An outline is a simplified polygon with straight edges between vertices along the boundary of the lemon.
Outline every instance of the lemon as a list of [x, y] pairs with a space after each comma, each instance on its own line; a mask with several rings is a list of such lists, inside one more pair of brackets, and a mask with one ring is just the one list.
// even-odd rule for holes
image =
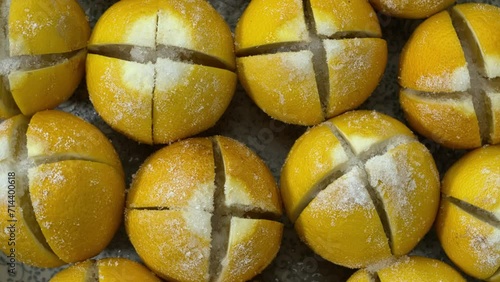
[[194, 138], [174, 143], [160, 150], [149, 157], [137, 172], [128, 195], [125, 222], [128, 235], [135, 249], [146, 265], [161, 277], [167, 280], [184, 281], [247, 281], [262, 271], [273, 259], [279, 250], [283, 229], [283, 224], [274, 220], [281, 215], [281, 204], [276, 183], [268, 168], [261, 159], [242, 144], [232, 139], [220, 136], [210, 138]]
[[438, 0], [434, 1], [416, 0], [412, 1], [406, 0], [369, 0], [377, 10], [387, 15], [396, 17], [414, 19], [425, 18], [443, 10], [454, 3], [456, 1], [450, 0]]
[[236, 87], [236, 79], [232, 36], [229, 28], [220, 15], [206, 1], [154, 0], [118, 1], [106, 11], [98, 21], [92, 33], [89, 44], [89, 54], [87, 60], [87, 82], [90, 98], [96, 110], [107, 123], [116, 130], [137, 141], [148, 144], [169, 143], [196, 134], [213, 126], [228, 106]]
[[356, 271], [346, 282], [368, 282], [376, 280], [381, 282], [398, 281], [412, 281], [431, 282], [438, 281], [461, 282], [467, 281], [454, 269], [450, 266], [436, 259], [414, 256], [405, 256], [394, 260], [390, 260], [385, 264], [369, 269], [364, 269]]
[[[70, 114], [57, 111], [44, 111], [36, 113], [31, 119], [19, 115], [4, 121], [0, 126], [0, 141], [3, 145], [0, 161], [0, 169], [3, 182], [0, 188], [1, 207], [7, 211], [0, 216], [2, 221], [0, 237], [2, 241], [0, 248], [4, 253], [9, 254], [14, 246], [17, 258], [20, 262], [39, 267], [55, 267], [67, 263], [81, 261], [96, 255], [104, 249], [111, 240], [121, 221], [124, 202], [124, 175], [119, 158], [109, 141], [97, 128]], [[15, 231], [15, 246], [7, 244]]]
[[414, 32], [401, 53], [399, 77], [401, 86], [400, 97], [401, 106], [411, 127], [426, 137], [447, 147], [459, 149], [470, 149], [479, 147], [484, 144], [496, 144], [500, 142], [500, 88], [498, 82], [500, 74], [500, 37], [496, 31], [500, 28], [500, 8], [488, 4], [468, 3], [454, 6], [450, 11], [444, 11], [425, 20]]
[[446, 173], [443, 179], [442, 190], [443, 197], [436, 224], [438, 237], [446, 253], [454, 263], [466, 273], [479, 279], [490, 281], [500, 281], [500, 276], [498, 270], [500, 266], [500, 219], [499, 215], [500, 205], [499, 201], [500, 195], [500, 145], [482, 147], [470, 152], [457, 161]]
[[376, 15], [367, 1], [360, 0], [348, 1], [329, 0], [325, 1], [316, 0], [308, 1], [281, 0], [275, 1], [255, 0], [250, 2], [238, 22], [235, 32], [236, 59], [239, 79], [248, 94], [258, 106], [272, 118], [288, 123], [303, 125], [315, 125], [327, 119], [359, 106], [369, 97], [379, 83], [387, 62], [387, 48], [385, 40], [381, 39], [381, 31]]
[[406, 254], [412, 250], [432, 226], [439, 203], [439, 176], [433, 159], [426, 147], [419, 142], [408, 128], [398, 121], [388, 116], [376, 112], [362, 111], [352, 111], [341, 115], [310, 129], [296, 141], [288, 155], [281, 172], [281, 191], [285, 209], [301, 239], [318, 254], [333, 263], [352, 268], [364, 267], [392, 257]]
[[54, 108], [71, 96], [83, 77], [87, 41], [90, 35], [90, 28], [85, 15], [83, 11], [76, 1], [20, 0], [2, 1], [1, 16], [0, 49], [0, 118], [7, 118], [17, 114], [31, 115], [38, 111]]

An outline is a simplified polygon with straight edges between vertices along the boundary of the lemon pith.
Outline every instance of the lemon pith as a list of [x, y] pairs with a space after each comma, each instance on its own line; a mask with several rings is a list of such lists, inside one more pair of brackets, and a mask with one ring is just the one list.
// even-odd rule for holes
[[[281, 213], [281, 206], [276, 185], [270, 172], [261, 160], [245, 146], [234, 140], [220, 136], [210, 138], [192, 138], [169, 145], [148, 158], [134, 180], [127, 200], [126, 221], [126, 229], [136, 250], [146, 264], [162, 278], [183, 281], [246, 281], [259, 273], [267, 266], [277, 253], [281, 240], [283, 225], [275, 220], [267, 219], [263, 214], [273, 214], [278, 217]], [[156, 188], [151, 187], [148, 183], [155, 183]], [[245, 169], [240, 165], [245, 162]]]
[[242, 15], [236, 27], [235, 35], [236, 59], [239, 78], [244, 88], [253, 101], [265, 112], [273, 118], [289, 123], [303, 125], [315, 125], [326, 119], [357, 107], [369, 97], [379, 83], [387, 62], [387, 46], [381, 35], [379, 23], [371, 6], [366, 1], [351, 1], [347, 3], [338, 0], [318, 1], [301, 1], [283, 0], [270, 2], [260, 0], [251, 2]]

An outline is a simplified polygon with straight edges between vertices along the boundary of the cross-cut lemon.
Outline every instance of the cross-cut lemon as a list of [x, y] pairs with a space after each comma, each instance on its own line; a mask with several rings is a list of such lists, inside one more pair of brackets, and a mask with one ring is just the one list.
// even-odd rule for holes
[[367, 1], [360, 0], [348, 1], [331, 0], [323, 1], [316, 0], [306, 1], [284, 0], [274, 1], [252, 0], [238, 22], [235, 33], [238, 76], [247, 93], [259, 107], [271, 117], [287, 123], [303, 125], [315, 125], [327, 119], [359, 106], [370, 96], [377, 86], [385, 69], [387, 58], [387, 48], [385, 40], [381, 39], [381, 30], [375, 13]]
[[32, 115], [38, 111], [54, 108], [66, 100], [71, 96], [83, 77], [87, 41], [90, 35], [90, 28], [84, 13], [76, 1], [50, 0], [9, 0], [2, 2], [0, 23], [2, 32], [0, 32], [0, 62], [1, 66], [0, 71], [0, 118], [7, 118], [19, 113], [26, 115]]
[[401, 54], [399, 80], [401, 86], [400, 101], [409, 123], [419, 133], [447, 147], [461, 149], [477, 148], [484, 144], [496, 144], [500, 142], [499, 100], [500, 94], [500, 37], [497, 31], [500, 27], [500, 8], [491, 5], [478, 3], [468, 3], [455, 6], [448, 11], [444, 11], [425, 20], [414, 32], [406, 44]]
[[[36, 113], [31, 119], [19, 115], [5, 121], [0, 126], [0, 141], [3, 145], [0, 154], [0, 174], [2, 181], [0, 188], [0, 207], [7, 212], [0, 214], [0, 226], [1, 250], [8, 255], [14, 246], [17, 261], [39, 267], [55, 267], [67, 263], [81, 261], [96, 255], [107, 246], [119, 226], [122, 216], [124, 200], [124, 175], [119, 158], [110, 142], [97, 128], [70, 114], [57, 111], [44, 111]], [[9, 245], [8, 239], [12, 237], [14, 233], [14, 245]]]
[[346, 281], [349, 282], [363, 282], [378, 281], [382, 282], [399, 281], [412, 281], [431, 282], [438, 281], [461, 282], [467, 281], [453, 268], [440, 260], [415, 256], [405, 256], [395, 260], [390, 260], [385, 263], [375, 268], [369, 269], [363, 269], [356, 272]]
[[228, 26], [220, 15], [206, 1], [156, 0], [118, 1], [104, 13], [97, 23], [92, 33], [89, 45], [90, 53], [87, 60], [87, 82], [90, 98], [96, 110], [106, 122], [118, 131], [142, 143], [169, 143], [198, 133], [212, 127], [221, 116], [229, 104], [236, 86], [236, 78], [232, 36]]
[[127, 199], [126, 224], [127, 233], [138, 254], [149, 267], [161, 277], [168, 280], [185, 281], [247, 281], [259, 273], [272, 261], [280, 247], [283, 224], [274, 220], [281, 214], [281, 204], [275, 180], [262, 160], [242, 144], [232, 139], [220, 136], [210, 138], [194, 138], [174, 143], [157, 152], [148, 158], [137, 173]]

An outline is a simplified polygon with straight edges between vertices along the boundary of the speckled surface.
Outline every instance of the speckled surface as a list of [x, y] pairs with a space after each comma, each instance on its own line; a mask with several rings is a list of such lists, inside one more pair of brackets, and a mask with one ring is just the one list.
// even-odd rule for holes
[[[246, 95], [240, 85], [228, 109], [216, 126], [201, 134], [202, 137], [217, 134], [232, 137], [246, 144], [266, 161], [278, 181], [281, 167], [292, 144], [306, 129], [305, 127], [287, 125], [271, 119], [258, 108]], [[280, 252], [274, 262], [254, 281], [345, 281], [353, 271], [329, 263], [313, 253], [298, 238], [289, 222], [283, 217], [286, 227]], [[379, 15], [384, 37], [388, 41], [389, 55], [388, 65], [382, 81], [377, 89], [360, 108], [381, 111], [404, 122], [404, 118], [399, 106], [397, 76], [398, 63], [400, 51], [413, 30], [422, 21], [394, 19], [383, 15]], [[111, 140], [121, 157], [126, 171], [127, 183], [130, 183], [132, 176], [146, 157], [163, 146], [140, 145], [115, 132], [97, 115], [88, 99], [85, 83], [83, 82], [71, 100], [60, 106], [62, 110], [74, 113], [100, 128]], [[18, 264], [16, 277], [7, 278], [6, 255], [0, 254], [0, 281], [46, 281], [60, 269], [40, 269]], [[109, 246], [97, 258], [117, 256], [139, 260], [122, 226]], [[222, 14], [233, 30], [240, 15], [248, 4], [249, 0], [210, 0], [213, 6]], [[455, 151], [444, 148], [422, 137], [421, 140], [431, 151], [442, 175], [451, 164], [462, 155], [465, 151]], [[411, 254], [437, 258], [450, 263], [438, 243], [435, 233], [431, 231]], [[79, 0], [93, 26], [101, 14], [116, 1], [110, 0]], [[492, 1], [477, 1], [491, 3], [500, 6], [500, 0]], [[469, 277], [467, 281], [475, 281]]]

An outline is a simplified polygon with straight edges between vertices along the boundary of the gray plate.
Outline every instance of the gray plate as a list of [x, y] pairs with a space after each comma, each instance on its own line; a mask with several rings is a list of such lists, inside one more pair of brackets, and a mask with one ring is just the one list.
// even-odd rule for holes
[[[246, 144], [265, 160], [271, 169], [276, 179], [279, 180], [279, 173], [288, 152], [294, 142], [307, 128], [289, 125], [271, 119], [265, 114], [249, 99], [239, 84], [237, 91], [228, 109], [216, 126], [201, 134], [202, 137], [217, 134], [232, 137]], [[300, 241], [289, 222], [283, 219], [286, 225], [281, 249], [276, 259], [264, 272], [252, 280], [261, 281], [345, 281], [354, 271], [333, 264], [316, 255]], [[388, 43], [389, 57], [387, 68], [382, 81], [374, 93], [360, 108], [375, 110], [387, 114], [405, 122], [404, 118], [399, 106], [398, 95], [397, 73], [400, 50], [415, 28], [422, 21], [395, 19], [379, 14], [384, 36]], [[88, 99], [87, 90], [83, 82], [73, 97], [58, 108], [79, 116], [97, 126], [108, 136], [119, 153], [125, 169], [128, 184], [144, 159], [162, 146], [152, 146], [142, 145], [128, 139], [113, 130], [97, 115]], [[8, 278], [7, 272], [6, 256], [0, 252], [0, 281], [46, 281], [62, 268], [42, 269], [19, 264], [16, 266], [17, 276]], [[141, 261], [129, 241], [122, 225], [109, 246], [95, 258], [114, 257], [123, 257]], [[248, 4], [250, 0], [210, 0], [211, 4], [222, 14], [233, 30], [239, 17]], [[433, 154], [441, 175], [465, 152], [446, 149], [424, 138], [419, 138]], [[432, 230], [421, 242], [411, 254], [436, 258], [452, 264], [446, 256]], [[104, 11], [116, 1], [110, 0], [78, 0], [88, 16], [92, 27]], [[500, 0], [476, 1], [494, 4], [500, 7]], [[468, 281], [475, 281], [467, 276]]]

